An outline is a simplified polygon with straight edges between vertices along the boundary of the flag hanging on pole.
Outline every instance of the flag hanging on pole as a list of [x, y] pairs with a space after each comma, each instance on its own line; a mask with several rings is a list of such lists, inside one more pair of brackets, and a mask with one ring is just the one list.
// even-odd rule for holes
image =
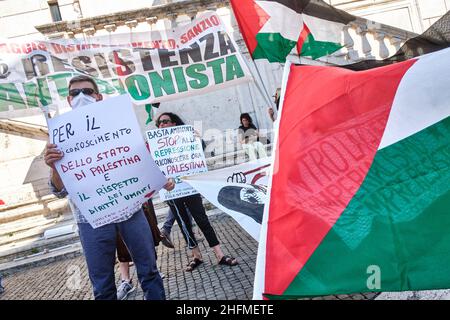
[[247, 46], [253, 59], [266, 59], [270, 62], [285, 62], [288, 55], [292, 54], [296, 56], [310, 57], [316, 59], [334, 53], [343, 47], [342, 31], [344, 26], [348, 25], [355, 17], [341, 10], [336, 9], [322, 1], [318, 0], [266, 0], [262, 1], [254, 0], [231, 0], [231, 4], [240, 29]]
[[187, 182], [212, 204], [235, 219], [243, 229], [253, 237], [258, 242], [266, 198], [268, 177], [266, 172], [270, 166], [271, 157], [260, 159], [244, 163], [234, 166], [190, 176], [183, 177], [183, 181]]
[[335, 67], [301, 66], [286, 64], [279, 129], [276, 139], [275, 160], [268, 192], [270, 196], [263, 220], [256, 268], [254, 298], [285, 298], [365, 292], [400, 291], [450, 288], [450, 120], [450, 89], [450, 48], [403, 62], [359, 72]]

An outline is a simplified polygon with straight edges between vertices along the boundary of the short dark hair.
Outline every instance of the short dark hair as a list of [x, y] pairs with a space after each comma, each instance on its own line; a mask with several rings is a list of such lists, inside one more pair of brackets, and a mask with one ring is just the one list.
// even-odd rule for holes
[[242, 113], [240, 116], [240, 121], [242, 125], [242, 119], [246, 119], [248, 120], [250, 124], [254, 124], [253, 123], [251, 116], [250, 117], [249, 113]]
[[161, 114], [157, 117], [157, 118], [155, 122], [158, 127], [159, 119], [164, 115], [169, 116], [172, 122], [176, 124], [176, 126], [183, 125], [185, 125], [184, 121], [182, 121], [180, 117], [177, 115], [173, 113], [169, 112], [165, 112]]
[[72, 84], [79, 82], [89, 82], [93, 85], [95, 92], [95, 93], [99, 93], [98, 85], [97, 84], [94, 79], [88, 76], [84, 75], [78, 75], [74, 77], [69, 81], [68, 89], [70, 90]]

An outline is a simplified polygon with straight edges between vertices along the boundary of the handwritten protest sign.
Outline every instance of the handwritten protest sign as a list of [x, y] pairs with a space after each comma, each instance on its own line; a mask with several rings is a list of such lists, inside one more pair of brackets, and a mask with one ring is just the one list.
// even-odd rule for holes
[[67, 93], [67, 83], [74, 75], [83, 74], [94, 77], [102, 94], [111, 96], [128, 93], [135, 104], [139, 105], [171, 100], [186, 96], [205, 93], [252, 80], [250, 72], [236, 44], [227, 33], [224, 25], [216, 13], [210, 11], [189, 24], [166, 32], [157, 31], [138, 33], [133, 33], [133, 43], [128, 34], [114, 34], [90, 39], [88, 43], [79, 39], [46, 41], [34, 41], [0, 40], [0, 112], [53, 105], [64, 106]]
[[188, 184], [178, 179], [181, 176], [191, 175], [207, 171], [207, 166], [200, 138], [194, 136], [194, 127], [187, 125], [181, 126], [171, 127], [160, 129], [150, 130], [146, 132], [147, 140], [148, 140], [152, 156], [155, 162], [167, 177], [175, 178], [176, 186], [172, 191], [160, 190], [160, 196], [162, 200], [169, 200], [187, 196], [199, 193]]
[[58, 161], [55, 166], [71, 198], [91, 225], [95, 228], [108, 224], [126, 215], [137, 211], [143, 203], [164, 185], [167, 180], [151, 158], [141, 134], [140, 128], [134, 113], [131, 100], [126, 94], [82, 107], [49, 120], [48, 124], [49, 128], [50, 142], [55, 143], [64, 154], [62, 160]]

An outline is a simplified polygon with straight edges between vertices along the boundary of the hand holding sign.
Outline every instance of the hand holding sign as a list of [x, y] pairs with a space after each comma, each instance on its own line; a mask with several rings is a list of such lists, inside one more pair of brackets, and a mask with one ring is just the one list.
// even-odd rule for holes
[[55, 162], [61, 160], [64, 155], [58, 148], [57, 150], [57, 144], [47, 143], [45, 150], [44, 157], [45, 163], [50, 167], [55, 170]]
[[171, 191], [174, 189], [176, 184], [175, 185], [175, 180], [173, 178], [169, 178], [167, 183], [165, 184], [163, 188], [166, 190], [170, 192]]

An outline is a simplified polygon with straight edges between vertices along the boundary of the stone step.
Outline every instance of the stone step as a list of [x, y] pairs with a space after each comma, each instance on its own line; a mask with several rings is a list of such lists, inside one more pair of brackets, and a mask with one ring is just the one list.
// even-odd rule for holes
[[73, 243], [57, 247], [37, 253], [22, 257], [8, 262], [0, 263], [0, 273], [4, 275], [9, 275], [13, 273], [32, 266], [35, 267], [47, 264], [47, 263], [61, 260], [66, 258], [78, 256], [78, 255], [82, 254], [82, 250], [81, 243], [78, 241], [73, 242]]
[[[29, 205], [36, 204], [44, 202], [48, 202], [58, 199], [52, 194], [47, 194], [45, 195], [31, 198], [25, 197], [25, 200], [18, 201], [13, 203], [9, 202], [9, 203], [5, 201], [5, 205], [1, 206], [0, 209], [0, 217], [4, 211], [5, 212], [21, 207], [23, 207]], [[15, 192], [15, 190], [13, 189], [9, 189], [7, 190], [3, 190], [3, 194], [4, 194], [8, 192]]]
[[49, 196], [47, 200], [38, 203], [34, 202], [24, 204], [19, 206], [15, 206], [14, 208], [0, 212], [0, 224], [2, 224], [30, 217], [43, 215], [49, 217], [54, 217], [65, 213], [70, 211], [67, 200], [63, 199], [59, 199], [53, 196]]
[[6, 227], [0, 234], [0, 246], [7, 245], [7, 244], [25, 240], [29, 238], [33, 238], [37, 236], [42, 236], [45, 231], [49, 229], [75, 223], [74, 219], [72, 214], [67, 214], [53, 218], [47, 219], [43, 217], [39, 219], [32, 221], [19, 221], [23, 223], [20, 226], [17, 222], [15, 228], [7, 229]]
[[42, 235], [29, 238], [25, 240], [15, 242], [0, 246], [0, 263], [3, 263], [12, 261], [15, 259], [38, 253], [53, 249], [54, 248], [72, 244], [77, 241], [79, 241], [79, 237], [77, 233], [70, 233], [72, 234], [65, 235], [58, 237], [47, 239], [45, 239]]
[[55, 221], [59, 222], [61, 221], [70, 220], [74, 219], [72, 213], [69, 211], [60, 215], [51, 217], [42, 215], [25, 218], [6, 223], [0, 225], [0, 237], [22, 232], [34, 227], [41, 226], [49, 225]]

